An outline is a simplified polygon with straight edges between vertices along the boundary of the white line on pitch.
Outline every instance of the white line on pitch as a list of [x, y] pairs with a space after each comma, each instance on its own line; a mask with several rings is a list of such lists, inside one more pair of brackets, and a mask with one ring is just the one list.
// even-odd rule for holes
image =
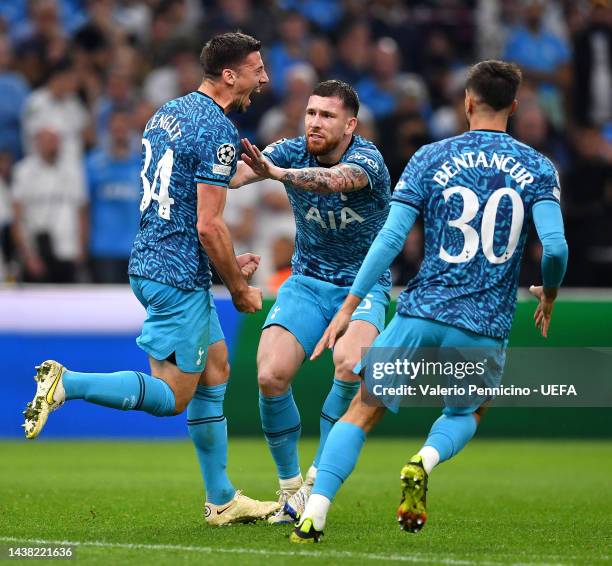
[[[39, 544], [46, 545], [88, 547], [117, 548], [132, 550], [166, 550], [203, 553], [208, 554], [251, 554], [255, 555], [295, 557], [304, 556], [314, 558], [350, 558], [372, 560], [382, 560], [398, 562], [421, 563], [434, 563], [452, 566], [470, 566], [474, 565], [489, 566], [501, 566], [506, 563], [483, 561], [460, 560], [449, 558], [442, 558], [438, 555], [414, 555], [410, 556], [328, 550], [328, 551], [287, 551], [271, 549], [270, 550], [245, 548], [220, 548], [163, 544], [120, 543], [101, 541], [73, 541], [61, 540], [27, 539], [15, 537], [0, 537], [0, 541], [24, 544]], [[541, 566], [548, 563], [541, 562], [535, 563], [517, 562], [522, 566], [527, 566], [532, 563]], [[555, 566], [562, 563], [555, 562]]]

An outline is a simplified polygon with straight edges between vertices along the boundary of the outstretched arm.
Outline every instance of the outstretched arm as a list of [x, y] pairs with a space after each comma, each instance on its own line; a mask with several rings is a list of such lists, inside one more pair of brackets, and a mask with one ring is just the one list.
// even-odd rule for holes
[[536, 203], [533, 207], [533, 217], [535, 226], [543, 248], [542, 262], [541, 262], [543, 285], [530, 287], [530, 292], [540, 301], [534, 315], [535, 325], [541, 332], [543, 336], [547, 338], [554, 302], [566, 270], [568, 257], [568, 247], [565, 239], [563, 222], [560, 205], [552, 200], [544, 200]]
[[229, 185], [230, 189], [236, 189], [248, 184], [261, 180], [263, 177], [259, 176], [254, 172], [252, 168], [247, 165], [244, 161], [238, 161], [237, 166], [236, 174], [232, 178]]
[[290, 185], [294, 188], [321, 194], [343, 193], [361, 190], [367, 187], [369, 183], [368, 176], [360, 166], [348, 163], [339, 164], [330, 168], [318, 167], [312, 167], [300, 169], [287, 169], [276, 166], [262, 154], [260, 150], [246, 139], [242, 139], [242, 143], [245, 151], [242, 155], [242, 159], [258, 177], [274, 179]]
[[370, 290], [389, 267], [401, 250], [410, 231], [418, 215], [418, 211], [414, 207], [393, 201], [389, 215], [383, 227], [372, 244], [360, 268], [349, 293], [342, 306], [328, 327], [312, 354], [311, 359], [318, 357], [326, 347], [333, 348], [335, 343], [344, 333], [355, 310]]

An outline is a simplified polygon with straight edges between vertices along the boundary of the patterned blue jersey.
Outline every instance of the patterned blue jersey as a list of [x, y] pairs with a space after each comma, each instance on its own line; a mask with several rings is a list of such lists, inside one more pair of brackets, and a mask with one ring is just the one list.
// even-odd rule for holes
[[[341, 286], [351, 285], [372, 242], [384, 224], [388, 214], [391, 196], [390, 177], [382, 156], [374, 144], [358, 136], [355, 136], [339, 162], [356, 164], [364, 170], [369, 180], [369, 185], [364, 189], [344, 194], [317, 194], [285, 185], [296, 221], [295, 251], [292, 260], [292, 273], [305, 275]], [[267, 147], [263, 152], [275, 165], [284, 168], [324, 167], [307, 151], [305, 135], [291, 139], [284, 139]], [[378, 282], [387, 286], [391, 285], [391, 274], [387, 271]]]
[[197, 91], [168, 102], [159, 109], [147, 123], [142, 139], [141, 200], [141, 220], [130, 258], [129, 273], [186, 290], [209, 288], [211, 276], [208, 258], [200, 244], [197, 231], [197, 182], [227, 187], [231, 178], [235, 174], [239, 141], [238, 132], [219, 105], [203, 93]]
[[420, 271], [399, 297], [398, 313], [433, 319], [491, 337], [504, 338], [508, 336], [515, 308], [520, 263], [535, 202], [546, 200], [560, 201], [559, 175], [549, 160], [537, 151], [502, 132], [476, 130], [420, 148], [406, 166], [392, 199], [411, 206], [423, 214], [425, 227], [425, 253]]

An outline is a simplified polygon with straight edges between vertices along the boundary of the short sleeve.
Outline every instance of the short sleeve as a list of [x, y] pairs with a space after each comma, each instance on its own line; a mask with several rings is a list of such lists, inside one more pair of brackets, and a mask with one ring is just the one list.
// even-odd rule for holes
[[215, 185], [228, 188], [230, 180], [236, 173], [239, 140], [235, 132], [229, 128], [218, 128], [203, 129], [199, 132], [197, 141], [198, 147], [198, 157], [199, 161], [195, 175], [195, 180], [200, 183]]
[[547, 200], [560, 203], [561, 197], [561, 192], [559, 175], [555, 167], [549, 161], [539, 177], [539, 180], [536, 186], [535, 196], [533, 202], [534, 203]]
[[413, 207], [422, 213], [426, 200], [426, 189], [423, 177], [424, 172], [426, 168], [425, 150], [422, 148], [415, 153], [406, 166], [394, 190], [392, 197], [392, 202], [399, 202]]
[[368, 178], [370, 188], [375, 188], [385, 184], [384, 181], [386, 174], [386, 168], [382, 156], [377, 150], [368, 148], [359, 148], [348, 155], [344, 163], [356, 165], [363, 169]]
[[291, 162], [290, 153], [288, 150], [288, 144], [289, 140], [285, 138], [268, 145], [262, 152], [272, 163], [278, 167], [285, 168], [290, 167]]

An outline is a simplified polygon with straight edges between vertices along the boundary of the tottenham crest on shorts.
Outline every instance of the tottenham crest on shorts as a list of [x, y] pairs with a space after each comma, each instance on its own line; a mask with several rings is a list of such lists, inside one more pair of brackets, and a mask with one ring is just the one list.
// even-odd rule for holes
[[230, 165], [233, 161], [236, 153], [235, 148], [232, 144], [227, 143], [220, 146], [217, 150], [217, 157], [220, 163], [224, 165]]

